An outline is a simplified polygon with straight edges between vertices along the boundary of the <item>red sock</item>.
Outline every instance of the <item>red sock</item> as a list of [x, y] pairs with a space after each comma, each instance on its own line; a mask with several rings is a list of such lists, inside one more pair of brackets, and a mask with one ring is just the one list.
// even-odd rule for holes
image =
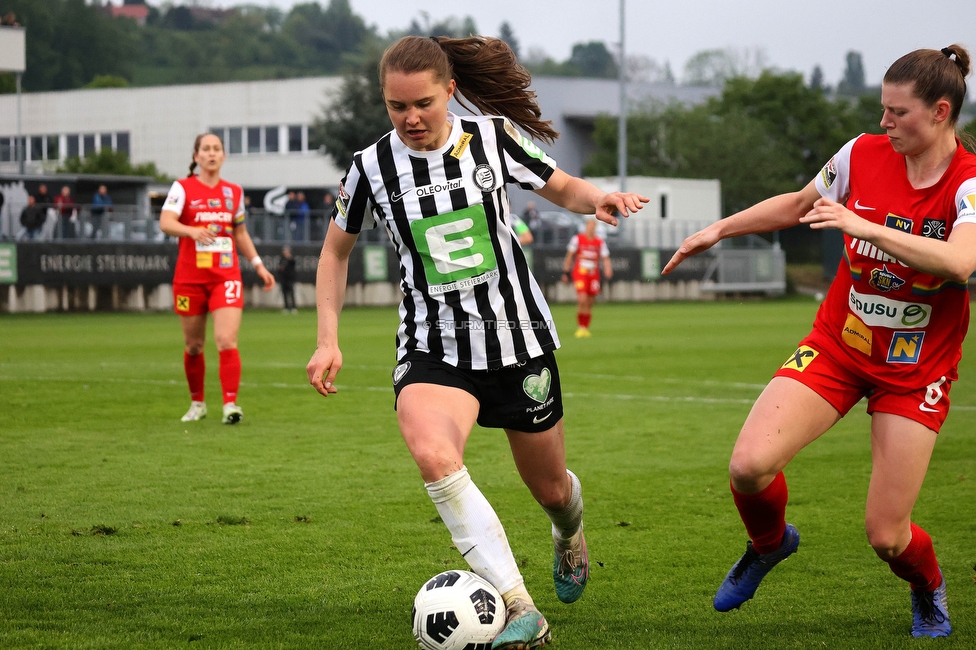
[[192, 401], [204, 401], [204, 394], [205, 362], [204, 354], [191, 355], [184, 350], [184, 367]]
[[223, 394], [223, 404], [236, 402], [240, 382], [241, 372], [241, 363], [238, 349], [230, 349], [219, 351], [219, 373]]
[[781, 546], [785, 530], [785, 511], [788, 498], [788, 491], [784, 474], [780, 471], [770, 485], [758, 493], [752, 494], [740, 493], [730, 484], [736, 507], [757, 552], [764, 554], [777, 550]]
[[581, 313], [578, 313], [578, 320], [579, 326], [584, 328], [588, 328], [590, 324], [592, 315], [589, 313], [585, 314]]
[[942, 579], [931, 538], [925, 531], [914, 523], [911, 523], [912, 538], [907, 548], [897, 557], [887, 561], [893, 573], [904, 580], [909, 582], [913, 590], [932, 591], [940, 586]]

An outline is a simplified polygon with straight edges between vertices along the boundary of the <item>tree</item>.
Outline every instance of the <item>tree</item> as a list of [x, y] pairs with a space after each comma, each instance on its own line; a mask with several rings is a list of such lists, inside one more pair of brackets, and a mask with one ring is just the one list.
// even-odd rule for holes
[[505, 21], [500, 25], [498, 38], [508, 44], [509, 46], [515, 54], [516, 58], [521, 58], [519, 43], [511, 26], [508, 21]]
[[173, 179], [162, 173], [157, 169], [155, 163], [148, 162], [133, 166], [130, 161], [128, 153], [121, 151], [116, 151], [106, 148], [97, 153], [89, 154], [83, 158], [73, 157], [66, 160], [63, 165], [58, 168], [58, 172], [90, 174], [102, 174], [148, 176], [162, 182], [171, 182]]
[[854, 51], [849, 51], [846, 56], [846, 65], [844, 75], [837, 88], [838, 95], [850, 97], [858, 97], [866, 91], [865, 75], [861, 53]]
[[382, 52], [377, 48], [373, 48], [358, 68], [345, 75], [340, 91], [332, 103], [323, 109], [323, 114], [314, 120], [310, 134], [311, 146], [324, 147], [325, 154], [331, 157], [336, 166], [344, 169], [352, 160], [354, 154], [374, 142], [380, 137], [391, 130], [391, 124], [384, 102], [379, 81], [378, 67]]
[[819, 90], [824, 90], [824, 77], [822, 69], [820, 65], [816, 65], [811, 74], [809, 87], [812, 89]]
[[758, 76], [766, 66], [766, 55], [761, 49], [752, 49], [737, 50], [732, 48], [705, 50], [697, 53], [691, 57], [685, 65], [684, 82], [689, 85], [714, 87], [721, 88], [727, 79], [739, 76], [753, 77]]
[[568, 64], [578, 69], [580, 76], [586, 77], [609, 78], [617, 78], [619, 74], [616, 61], [603, 42], [593, 41], [586, 43], [574, 44]]

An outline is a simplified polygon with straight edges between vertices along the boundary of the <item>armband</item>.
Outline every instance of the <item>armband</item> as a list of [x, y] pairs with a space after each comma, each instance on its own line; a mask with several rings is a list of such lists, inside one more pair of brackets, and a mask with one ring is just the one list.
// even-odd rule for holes
[[255, 267], [258, 265], [263, 265], [263, 261], [259, 255], [257, 255], [250, 259], [250, 261], [251, 265]]

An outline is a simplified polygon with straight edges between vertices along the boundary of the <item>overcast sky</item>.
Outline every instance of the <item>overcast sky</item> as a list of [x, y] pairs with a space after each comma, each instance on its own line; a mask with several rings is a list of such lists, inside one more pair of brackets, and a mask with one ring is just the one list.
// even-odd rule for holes
[[[742, 51], [761, 49], [772, 67], [800, 71], [808, 78], [817, 63], [822, 67], [827, 84], [834, 84], [842, 77], [847, 51], [856, 50], [862, 53], [868, 85], [877, 85], [889, 64], [903, 54], [920, 47], [941, 48], [955, 41], [976, 49], [976, 31], [972, 0], [945, 0], [928, 5], [914, 0], [743, 0], [732, 2], [726, 0], [626, 0], [626, 47], [628, 54], [644, 54], [661, 63], [668, 61], [679, 80], [687, 60], [698, 51], [729, 47]], [[480, 0], [476, 2], [440, 0], [349, 0], [354, 11], [384, 34], [391, 29], [405, 29], [413, 18], [421, 22], [424, 11], [434, 23], [451, 16], [471, 16], [482, 34], [496, 36], [501, 22], [509, 21], [525, 55], [532, 48], [541, 48], [559, 62], [568, 58], [574, 43], [598, 40], [614, 49], [619, 39], [619, 0]], [[245, 0], [196, 0], [200, 5], [223, 6], [242, 4]], [[295, 0], [246, 0], [253, 4], [273, 4], [287, 10]], [[329, 1], [317, 0], [325, 7]]]

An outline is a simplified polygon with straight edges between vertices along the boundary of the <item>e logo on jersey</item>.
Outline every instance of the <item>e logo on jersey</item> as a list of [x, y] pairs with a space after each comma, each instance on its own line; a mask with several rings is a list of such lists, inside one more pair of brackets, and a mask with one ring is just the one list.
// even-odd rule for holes
[[819, 352], [807, 346], [800, 346], [786, 362], [781, 367], [781, 369], [791, 369], [802, 373], [806, 368], [819, 354]]
[[488, 163], [478, 164], [473, 173], [472, 179], [476, 186], [484, 193], [492, 192], [496, 186], [496, 180], [494, 171]]
[[925, 332], [911, 331], [896, 331], [893, 334], [887, 357], [887, 363], [912, 364], [916, 364], [919, 359]]
[[913, 225], [913, 220], [898, 216], [890, 212], [886, 217], [885, 226], [891, 228], [898, 229], [911, 234]]
[[497, 267], [497, 263], [488, 229], [487, 217], [483, 205], [478, 204], [457, 211], [413, 221], [409, 226], [422, 260], [430, 294], [435, 295], [472, 286], [487, 281], [487, 276], [471, 282], [465, 280], [486, 274]]

